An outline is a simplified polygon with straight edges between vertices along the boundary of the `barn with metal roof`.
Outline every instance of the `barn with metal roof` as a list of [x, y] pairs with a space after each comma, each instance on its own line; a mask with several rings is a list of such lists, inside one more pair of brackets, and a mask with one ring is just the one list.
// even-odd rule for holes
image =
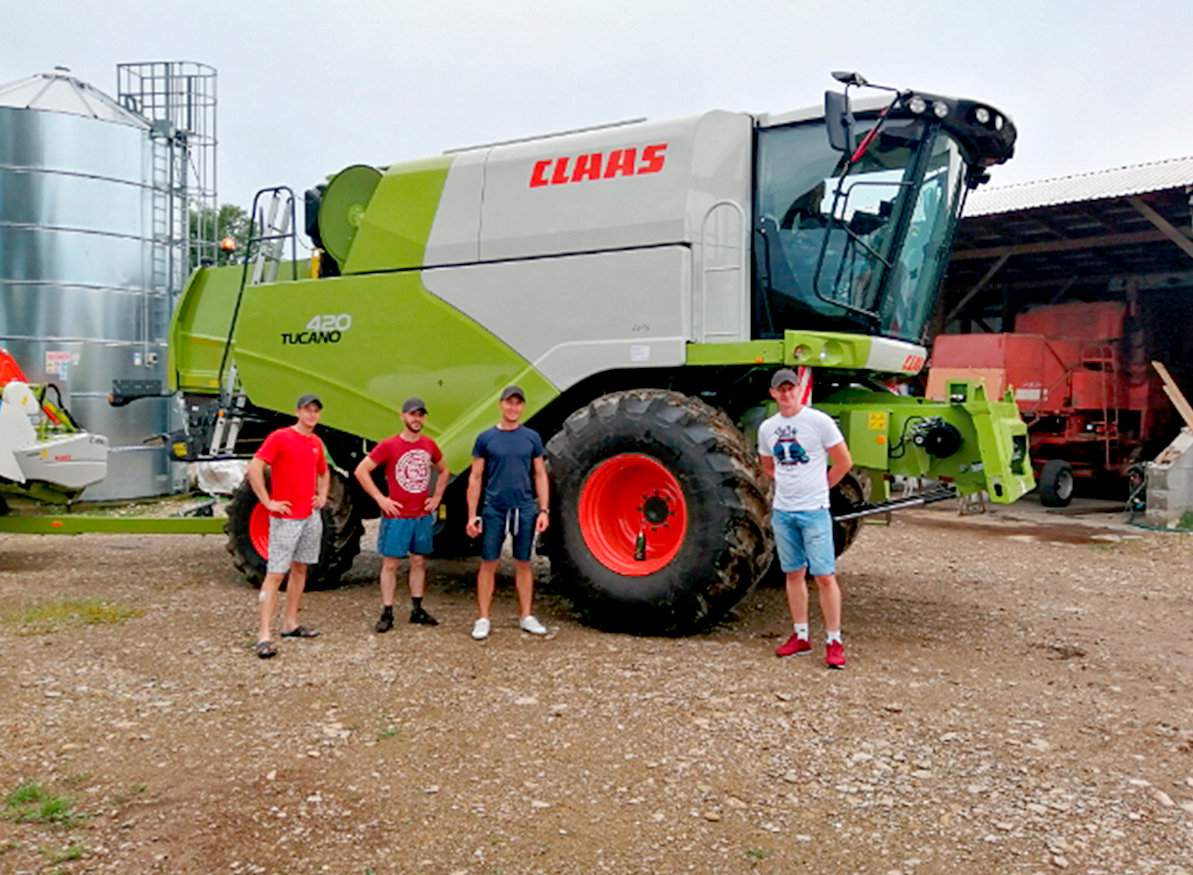
[[1000, 187], [982, 188], [972, 193], [956, 235], [954, 250], [935, 324], [944, 333], [1012, 331], [1016, 315], [1034, 307], [1070, 301], [1126, 301], [1146, 336], [1147, 355], [1165, 362], [1187, 394], [1193, 396], [1193, 257], [1193, 157], [1185, 157]]

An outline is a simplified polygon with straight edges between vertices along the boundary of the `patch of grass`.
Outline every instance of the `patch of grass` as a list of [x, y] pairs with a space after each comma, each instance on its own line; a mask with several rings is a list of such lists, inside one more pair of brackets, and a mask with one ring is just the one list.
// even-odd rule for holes
[[377, 737], [378, 741], [392, 738], [398, 734], [398, 728], [394, 725], [391, 724], [386, 726], [381, 730], [378, 733]]
[[115, 625], [144, 614], [144, 609], [93, 599], [79, 600], [66, 600], [44, 603], [21, 611], [13, 612], [0, 616], [0, 623], [16, 627], [19, 635], [39, 635], [48, 634], [65, 628], [94, 625]]
[[1188, 530], [1193, 530], [1193, 511], [1186, 511], [1177, 524], [1177, 529]]
[[60, 851], [43, 848], [38, 849], [46, 857], [51, 864], [59, 864], [65, 862], [77, 861], [85, 857], [87, 853], [87, 849], [85, 845], [76, 841]]
[[5, 800], [3, 814], [5, 818], [21, 823], [32, 822], [44, 822], [62, 824], [70, 824], [79, 820], [79, 815], [72, 810], [73, 800], [65, 796], [56, 796], [36, 782], [27, 782], [8, 794]]
[[749, 848], [744, 853], [744, 857], [751, 862], [760, 862], [766, 859], [770, 855], [767, 851], [755, 848]]
[[85, 772], [66, 777], [61, 780], [62, 784], [67, 787], [74, 788], [80, 787], [90, 782], [93, 776], [88, 772]]

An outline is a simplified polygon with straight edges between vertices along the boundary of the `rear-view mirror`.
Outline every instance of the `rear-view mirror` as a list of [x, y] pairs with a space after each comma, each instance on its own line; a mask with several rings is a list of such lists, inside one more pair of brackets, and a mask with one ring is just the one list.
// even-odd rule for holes
[[825, 122], [830, 145], [834, 150], [851, 154], [854, 148], [853, 125], [853, 118], [846, 94], [832, 91], [825, 91]]

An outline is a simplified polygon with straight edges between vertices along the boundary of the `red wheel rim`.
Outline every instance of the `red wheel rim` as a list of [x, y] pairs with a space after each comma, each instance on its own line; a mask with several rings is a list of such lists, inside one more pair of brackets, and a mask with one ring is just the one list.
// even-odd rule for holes
[[265, 560], [268, 556], [270, 522], [270, 516], [264, 505], [257, 503], [251, 513], [249, 523], [249, 536], [251, 545], [261, 558]]
[[[642, 454], [622, 454], [610, 458], [595, 467], [582, 485], [579, 498], [579, 517], [581, 532], [587, 547], [597, 560], [612, 571], [628, 576], [645, 576], [659, 571], [675, 557], [684, 542], [688, 522], [686, 500], [677, 478], [658, 460]], [[639, 544], [640, 535], [645, 544]]]

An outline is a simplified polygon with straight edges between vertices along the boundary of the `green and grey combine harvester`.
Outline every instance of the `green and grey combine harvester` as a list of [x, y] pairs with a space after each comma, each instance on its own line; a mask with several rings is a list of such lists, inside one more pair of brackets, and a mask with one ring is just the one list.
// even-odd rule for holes
[[[336, 469], [316, 580], [335, 581], [358, 554], [363, 519], [378, 512], [347, 474], [372, 444], [400, 429], [400, 400], [416, 393], [428, 402], [427, 432], [440, 443], [452, 473], [435, 545], [441, 555], [466, 555], [464, 488], [474, 437], [497, 419], [497, 393], [509, 382], [525, 387], [527, 422], [545, 436], [552, 487], [552, 525], [540, 544], [557, 583], [585, 621], [603, 628], [672, 635], [699, 629], [721, 617], [767, 571], [772, 555], [767, 495], [751, 433], [767, 412], [769, 376], [777, 366], [808, 367], [815, 376], [815, 405], [838, 419], [857, 466], [833, 494], [838, 552], [849, 547], [862, 516], [950, 495], [983, 492], [995, 503], [1010, 503], [1034, 487], [1024, 426], [1012, 401], [986, 398], [979, 386], [957, 382], [947, 403], [895, 394], [882, 381], [918, 373], [926, 361], [925, 339], [965, 195], [1014, 152], [1015, 127], [1003, 113], [981, 102], [888, 88], [883, 99], [850, 103], [849, 89], [868, 85], [859, 75], [841, 73], [844, 93], [828, 91], [823, 109], [759, 115], [718, 111], [667, 122], [638, 121], [471, 148], [385, 168], [352, 165], [305, 194], [305, 230], [317, 248], [309, 261], [295, 258], [295, 197], [284, 187], [258, 193], [244, 265], [197, 270], [176, 308], [169, 345], [171, 390], [185, 393], [190, 425], [173, 440], [174, 455], [187, 460], [248, 456], [269, 430], [291, 421], [295, 397], [315, 391], [325, 404], [320, 433]], [[236, 565], [254, 582], [264, 574], [268, 532], [266, 514], [245, 484], [229, 504], [226, 531]], [[935, 479], [945, 485], [919, 497], [890, 502], [888, 485], [893, 475]]]

